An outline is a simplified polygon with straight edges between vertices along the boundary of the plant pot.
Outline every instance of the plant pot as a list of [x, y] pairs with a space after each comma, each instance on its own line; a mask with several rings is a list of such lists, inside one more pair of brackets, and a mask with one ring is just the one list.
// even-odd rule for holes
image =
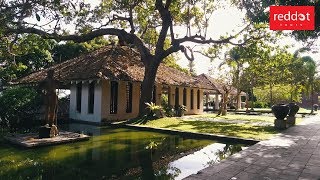
[[288, 105], [290, 109], [290, 112], [289, 110], [288, 116], [294, 117], [297, 113], [299, 109], [299, 107], [296, 103], [292, 102], [288, 104]]
[[156, 118], [163, 118], [164, 117], [163, 113], [161, 109], [156, 109], [158, 110], [154, 110], [154, 114]]
[[317, 111], [319, 106], [317, 105], [319, 104], [314, 104], [313, 107], [314, 111]]
[[177, 110], [179, 111], [177, 111], [177, 116], [180, 117], [184, 116], [184, 111]]
[[278, 105], [273, 105], [272, 107], [272, 111], [274, 115], [277, 118], [275, 119], [280, 119], [284, 120], [284, 119], [288, 114], [290, 110], [289, 106], [282, 104], [276, 104]]

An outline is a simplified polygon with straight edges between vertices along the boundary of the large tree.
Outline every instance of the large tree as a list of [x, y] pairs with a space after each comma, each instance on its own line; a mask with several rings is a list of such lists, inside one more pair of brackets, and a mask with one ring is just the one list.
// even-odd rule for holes
[[[14, 43], [19, 34], [28, 33], [38, 34], [44, 38], [60, 41], [66, 41], [83, 42], [88, 41], [100, 36], [109, 35], [118, 37], [120, 44], [130, 45], [138, 50], [145, 68], [144, 77], [141, 90], [140, 113], [145, 112], [145, 102], [150, 102], [152, 97], [152, 92], [158, 67], [163, 60], [172, 54], [179, 51], [186, 52], [187, 48], [185, 48], [184, 43], [189, 42], [201, 44], [244, 44], [249, 40], [259, 38], [262, 33], [259, 28], [251, 28], [255, 26], [250, 23], [242, 30], [232, 35], [222, 37], [216, 40], [207, 37], [207, 29], [211, 15], [220, 3], [212, 0], [143, 0], [102, 0], [99, 5], [93, 7], [81, 0], [77, 1], [65, 0], [4, 0], [0, 2], [0, 12], [2, 16], [0, 19], [0, 30], [1, 38], [10, 40]], [[185, 35], [179, 35], [176, 31], [176, 26], [184, 26], [187, 30]], [[67, 24], [72, 24], [73, 30], [68, 29]]]

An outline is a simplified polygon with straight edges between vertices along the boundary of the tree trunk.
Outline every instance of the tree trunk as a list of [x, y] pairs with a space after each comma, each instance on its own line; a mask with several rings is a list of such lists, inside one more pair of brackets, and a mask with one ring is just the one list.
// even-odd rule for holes
[[[150, 111], [145, 107], [147, 107], [145, 103], [148, 102], [148, 103], [152, 102], [152, 96], [153, 88], [155, 84], [155, 79], [157, 72], [158, 66], [160, 66], [156, 63], [151, 63], [149, 64], [145, 64], [145, 73], [143, 81], [141, 85], [141, 93], [139, 109], [139, 116], [147, 115], [146, 114]], [[152, 59], [148, 60], [151, 61], [152, 61]]]
[[269, 84], [270, 88], [270, 104], [272, 107], [273, 103], [273, 98], [272, 87], [272, 83]]
[[311, 88], [311, 110], [310, 114], [313, 114], [314, 110], [314, 105], [313, 107], [314, 103], [314, 90], [313, 83], [312, 81]]
[[240, 104], [238, 96], [240, 95], [240, 88], [239, 90], [240, 82], [240, 77], [239, 79], [240, 75], [240, 66], [237, 62], [237, 66], [236, 79], [236, 86], [237, 90], [236, 94], [237, 92], [236, 97], [237, 95], [236, 99], [237, 97], [236, 102], [236, 109], [234, 110], [238, 110], [240, 108], [239, 106], [239, 102]]

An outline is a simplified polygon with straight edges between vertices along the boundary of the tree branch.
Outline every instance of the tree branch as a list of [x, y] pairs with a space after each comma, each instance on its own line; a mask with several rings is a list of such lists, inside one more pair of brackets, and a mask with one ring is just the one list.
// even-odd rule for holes
[[44, 31], [34, 28], [25, 28], [21, 27], [18, 29], [10, 29], [8, 28], [5, 32], [5, 34], [9, 34], [14, 33], [19, 34], [26, 33], [30, 33], [39, 35], [46, 39], [54, 39], [58, 41], [67, 41], [71, 40], [79, 43], [88, 41], [100, 36], [107, 35], [114, 35], [125, 41], [126, 43], [135, 45], [139, 51], [142, 57], [142, 59], [146, 59], [151, 56], [152, 56], [149, 49], [145, 46], [143, 42], [134, 34], [131, 34], [122, 29], [110, 28], [104, 28], [93, 31], [90, 32], [86, 34], [74, 35], [61, 35], [54, 33], [48, 33]]

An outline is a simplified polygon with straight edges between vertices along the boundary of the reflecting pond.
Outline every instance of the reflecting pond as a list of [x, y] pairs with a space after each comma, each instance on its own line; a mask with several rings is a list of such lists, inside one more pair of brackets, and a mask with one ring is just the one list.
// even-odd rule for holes
[[225, 158], [230, 155], [241, 150], [245, 146], [237, 144], [226, 144], [209, 140], [188, 139], [177, 136], [151, 132], [126, 129], [118, 129], [78, 124], [69, 124], [62, 128], [68, 130], [93, 135], [89, 141], [80, 142], [54, 146], [44, 147], [36, 149], [21, 149], [1, 142], [0, 151], [0, 179], [96, 179], [181, 179]]

